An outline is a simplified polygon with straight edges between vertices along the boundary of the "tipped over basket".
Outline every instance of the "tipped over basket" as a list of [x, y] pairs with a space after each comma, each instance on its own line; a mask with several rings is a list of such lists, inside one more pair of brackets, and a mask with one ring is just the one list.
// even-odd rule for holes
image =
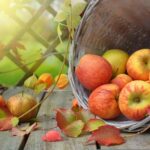
[[[88, 53], [102, 55], [106, 50], [115, 48], [124, 50], [130, 54], [137, 50], [144, 48], [150, 48], [150, 0], [139, 0], [137, 3], [137, 0], [95, 0], [91, 0], [86, 9], [80, 24], [76, 32], [76, 34], [70, 50], [69, 65], [69, 77], [72, 90], [79, 103], [84, 109], [88, 109], [88, 105], [87, 100], [88, 102], [89, 91], [84, 88], [80, 83], [77, 78], [75, 74], [75, 69], [80, 59], [83, 55]], [[128, 132], [141, 130], [143, 128], [148, 125], [150, 120], [150, 116], [141, 121], [133, 121], [121, 119], [121, 120], [110, 121], [106, 121], [108, 124], [113, 125], [121, 129], [128, 131]]]

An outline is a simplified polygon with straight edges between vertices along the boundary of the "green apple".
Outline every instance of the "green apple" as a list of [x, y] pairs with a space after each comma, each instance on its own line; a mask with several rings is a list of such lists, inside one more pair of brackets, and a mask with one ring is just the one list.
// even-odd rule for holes
[[118, 49], [110, 49], [112, 50], [107, 50], [103, 55], [104, 58], [111, 64], [113, 71], [113, 77], [118, 76], [116, 75], [121, 74], [125, 73], [126, 69], [126, 64], [129, 57], [129, 55], [127, 53], [122, 50]]

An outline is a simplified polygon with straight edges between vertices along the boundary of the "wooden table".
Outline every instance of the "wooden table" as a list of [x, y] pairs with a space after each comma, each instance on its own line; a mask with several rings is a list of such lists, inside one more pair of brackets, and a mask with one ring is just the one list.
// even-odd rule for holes
[[69, 108], [71, 105], [72, 99], [74, 98], [72, 93], [69, 89], [65, 91], [56, 91], [44, 102], [39, 111], [38, 116], [39, 122], [40, 120], [40, 125], [42, 128], [36, 131], [33, 131], [30, 135], [23, 137], [12, 137], [10, 132], [8, 131], [4, 132], [0, 132], [0, 150], [93, 150], [102, 149], [109, 150], [122, 149], [126, 150], [130, 149], [134, 149], [139, 150], [137, 149], [146, 150], [150, 150], [150, 136], [148, 132], [144, 134], [133, 137], [128, 138], [127, 142], [125, 144], [118, 146], [113, 146], [109, 147], [101, 146], [95, 144], [86, 146], [84, 144], [87, 139], [88, 136], [84, 136], [77, 138], [70, 138], [66, 137], [64, 141], [60, 142], [51, 142], [53, 143], [43, 142], [41, 139], [42, 135], [44, 135], [47, 131], [56, 126], [55, 115], [54, 109], [57, 108]]

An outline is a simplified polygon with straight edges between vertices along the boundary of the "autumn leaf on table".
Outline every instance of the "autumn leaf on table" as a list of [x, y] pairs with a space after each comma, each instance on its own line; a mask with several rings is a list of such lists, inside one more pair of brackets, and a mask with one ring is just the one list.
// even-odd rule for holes
[[16, 117], [15, 117], [11, 114], [6, 106], [2, 107], [0, 105], [0, 131], [8, 130], [12, 129], [12, 127], [17, 125], [19, 123], [19, 119]]
[[39, 127], [38, 123], [34, 122], [36, 123], [33, 123], [33, 124], [29, 126], [28, 124], [27, 127], [23, 129], [22, 128], [16, 127], [12, 128], [11, 132], [13, 136], [23, 136], [28, 134], [35, 130], [37, 130]]
[[76, 116], [74, 112], [70, 109], [66, 109], [60, 108], [56, 110], [56, 116], [57, 126], [61, 129], [63, 129], [68, 126], [68, 125], [76, 120]]
[[62, 135], [58, 132], [60, 131], [53, 130], [51, 130], [46, 133], [46, 134], [42, 136], [42, 140], [46, 142], [52, 142], [61, 141], [64, 139], [60, 136]]
[[84, 122], [80, 120], [77, 120], [75, 121], [67, 126], [67, 127], [63, 129], [64, 133], [68, 136], [73, 137], [78, 137], [82, 132], [83, 127], [84, 129]]
[[85, 132], [91, 132], [98, 129], [100, 127], [105, 125], [107, 124], [103, 121], [99, 119], [92, 119], [88, 120], [88, 121], [85, 126], [84, 129]]
[[93, 132], [91, 136], [89, 138], [87, 142], [88, 143], [92, 141], [96, 141], [98, 143], [102, 145], [108, 146], [113, 145], [117, 145], [122, 144], [126, 141], [122, 138], [124, 137], [121, 137], [120, 132], [120, 130], [113, 126], [107, 125], [103, 126], [102, 126], [98, 129], [94, 131]]

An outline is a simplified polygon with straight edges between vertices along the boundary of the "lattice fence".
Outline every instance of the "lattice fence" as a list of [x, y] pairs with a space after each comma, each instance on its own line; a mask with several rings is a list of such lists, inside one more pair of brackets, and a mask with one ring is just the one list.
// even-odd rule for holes
[[[46, 48], [46, 50], [44, 54], [42, 55], [46, 55], [52, 52], [53, 52], [55, 56], [61, 61], [63, 61], [64, 58], [62, 54], [57, 53], [55, 54], [54, 52], [56, 51], [55, 48], [59, 43], [60, 42], [59, 39], [56, 39], [52, 44], [33, 29], [32, 26], [39, 18], [45, 11], [47, 11], [51, 14], [55, 16], [56, 15], [56, 11], [50, 6], [51, 0], [38, 0], [38, 2], [40, 5], [40, 7], [28, 22], [23, 21], [23, 19], [21, 19], [12, 11], [13, 12], [6, 14], [8, 15], [18, 24], [21, 26], [21, 29], [13, 38], [4, 48], [4, 51], [8, 51], [10, 50], [13, 43], [15, 43], [21, 39], [25, 33], [29, 33], [29, 34]], [[30, 68], [22, 62], [18, 60], [17, 60], [15, 56], [9, 52], [7, 53], [7, 57], [11, 60], [21, 69], [25, 72], [25, 74], [21, 80], [19, 81], [18, 85], [21, 85], [27, 77], [28, 77], [33, 74], [44, 61], [45, 59], [45, 57], [43, 57], [37, 61], [36, 62], [31, 68]], [[66, 65], [68, 65], [68, 61], [66, 59], [65, 61]]]

